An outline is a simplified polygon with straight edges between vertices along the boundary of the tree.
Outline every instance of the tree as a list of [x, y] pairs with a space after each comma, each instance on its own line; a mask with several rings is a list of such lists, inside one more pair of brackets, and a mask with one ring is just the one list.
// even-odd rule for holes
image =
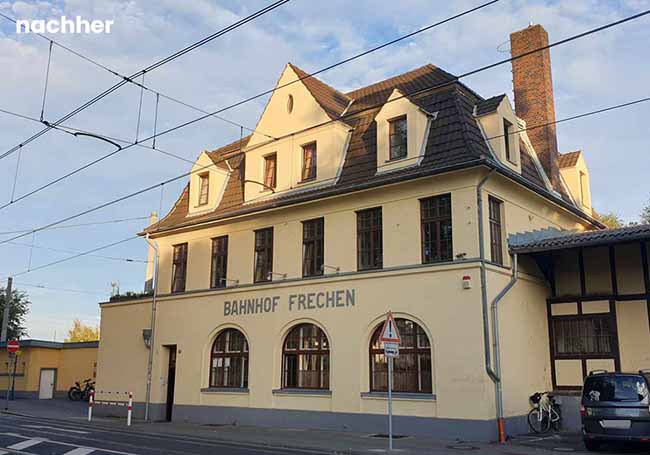
[[648, 201], [642, 210], [640, 216], [640, 223], [643, 224], [650, 224], [650, 200], [648, 200]]
[[[15, 339], [19, 339], [27, 336], [27, 330], [25, 326], [25, 318], [29, 310], [31, 303], [28, 297], [24, 292], [13, 289], [10, 310], [9, 309], [8, 336], [8, 340]], [[0, 288], [0, 325], [3, 319], [6, 296], [5, 288]]]
[[610, 229], [619, 228], [624, 226], [624, 224], [620, 217], [616, 213], [612, 211], [613, 212], [608, 212], [597, 215], [597, 219]]
[[93, 327], [88, 325], [83, 324], [78, 318], [73, 321], [73, 326], [68, 332], [68, 338], [65, 339], [65, 342], [74, 342], [95, 341], [99, 340], [100, 336], [100, 330], [98, 326]]

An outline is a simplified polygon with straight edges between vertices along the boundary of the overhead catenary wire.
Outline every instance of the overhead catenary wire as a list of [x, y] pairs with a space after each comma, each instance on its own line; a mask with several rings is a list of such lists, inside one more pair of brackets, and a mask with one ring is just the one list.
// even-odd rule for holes
[[21, 281], [19, 282], [14, 282], [15, 287], [28, 287], [37, 288], [48, 291], [63, 292], [77, 293], [81, 294], [96, 295], [105, 295], [109, 293], [109, 291], [94, 291], [78, 289], [66, 288], [54, 287], [46, 285], [27, 283]]
[[[412, 32], [357, 54], [346, 59], [294, 80], [235, 103], [228, 106], [189, 121], [148, 137], [140, 142], [146, 142], [162, 135], [167, 134], [222, 112], [252, 101], [275, 91], [313, 76], [332, 69], [386, 47], [414, 36], [451, 21], [489, 6], [500, 0], [492, 0], [478, 6], [424, 27]], [[131, 145], [127, 146], [100, 157], [70, 172], [43, 185], [0, 207], [1, 210], [11, 205], [19, 200], [22, 200], [80, 172], [111, 157], [124, 150], [129, 149]]]
[[[408, 94], [408, 97], [416, 96], [423, 93], [453, 85], [461, 79], [525, 57], [534, 54], [608, 29], [650, 14], [650, 9], [606, 24], [549, 44], [506, 59], [501, 60], [455, 76], [446, 82], [426, 87]], [[10, 203], [0, 206], [0, 211], [19, 200], [24, 199], [37, 193], [118, 153], [131, 147], [133, 145], [128, 145], [120, 149], [109, 153], [100, 157], [95, 160], [80, 167], [33, 190]], [[262, 93], [245, 99], [218, 110], [213, 113], [219, 113], [237, 106], [300, 81], [358, 57], [357, 56], [366, 55], [373, 50], [371, 49], [332, 65], [294, 80]], [[407, 95], [399, 95], [383, 103], [372, 105], [350, 112], [346, 112], [334, 119], [327, 120], [311, 127], [314, 128], [338, 121], [380, 107], [385, 104], [407, 98]], [[141, 142], [145, 142], [188, 126], [205, 119], [209, 115], [205, 115], [175, 126], [147, 138]], [[393, 43], [408, 36], [412, 36], [422, 30], [428, 30], [437, 24], [448, 22], [452, 18], [449, 18], [389, 42]], [[494, 3], [493, 1], [464, 12], [452, 17], [460, 17], [471, 12]], [[372, 49], [379, 49], [385, 47], [385, 43]], [[278, 139], [292, 135], [292, 132]]]
[[[147, 216], [143, 216], [141, 217], [137, 217], [117, 219], [83, 223], [72, 224], [52, 227], [50, 230], [57, 229], [65, 229], [81, 227], [86, 227], [90, 226], [110, 224], [134, 221], [148, 220], [151, 217]], [[30, 233], [35, 229], [25, 229], [21, 230], [8, 231], [0, 232], [0, 235], [6, 235], [26, 232]]]
[[[54, 252], [72, 254], [78, 254], [82, 252], [76, 250], [55, 248], [42, 245], [34, 244], [32, 239], [32, 244], [17, 242], [8, 242], [8, 244], [19, 246], [27, 247], [33, 249], [41, 249], [50, 251]], [[150, 261], [139, 259], [100, 255], [88, 254], [89, 257], [94, 257], [102, 259], [125, 262], [132, 263], [147, 263]], [[31, 267], [31, 253], [29, 263]], [[33, 236], [36, 234], [32, 234]]]
[[[145, 73], [150, 72], [169, 62], [198, 48], [231, 31], [236, 29], [261, 16], [268, 13], [289, 2], [291, 0], [279, 0], [271, 4], [202, 39], [147, 67], [129, 76], [123, 76], [120, 81], [54, 122], [49, 124], [43, 129], [21, 142], [4, 153], [0, 156], [0, 160], [8, 156], [45, 134], [52, 129], [52, 125], [57, 125], [76, 115], [110, 94], [117, 90], [124, 85], [131, 82], [136, 78]], [[16, 21], [3, 14], [1, 15], [9, 20]]]
[[81, 257], [90, 255], [96, 252], [116, 246], [138, 238], [138, 236], [136, 235], [127, 238], [98, 247], [64, 258], [55, 261], [40, 265], [39, 266], [16, 273], [8, 275], [9, 276], [15, 277], [19, 276], [49, 267]]
[[[99, 138], [120, 142], [132, 146], [136, 146], [152, 150], [185, 162], [193, 165], [195, 162], [176, 154], [161, 149], [155, 146], [155, 137], [153, 145], [147, 145], [142, 142], [137, 143], [121, 138], [91, 131], [87, 129], [82, 129], [65, 124], [61, 124], [52, 127], [55, 130], [75, 136], [75, 133], [82, 133]], [[0, 112], [18, 118], [38, 123], [42, 123], [36, 118], [32, 117], [5, 109], [0, 108]], [[155, 133], [155, 126], [154, 128], [154, 135]], [[0, 209], [4, 208], [2, 205]], [[25, 196], [24, 194], [21, 198]]]
[[[35, 229], [33, 231], [38, 232], [94, 212], [148, 192], [158, 188], [162, 185], [168, 184], [186, 177], [194, 173], [199, 172], [218, 163], [226, 161], [226, 157], [210, 165], [203, 166], [156, 184], [149, 186], [128, 194], [74, 214]], [[547, 49], [588, 35], [634, 19], [649, 14], [650, 10], [605, 25], [551, 44], [515, 57], [501, 61], [500, 64], [512, 61], [527, 55]], [[340, 118], [358, 114], [358, 113], [366, 110], [375, 109], [389, 102], [395, 101], [403, 97], [396, 97], [383, 103], [377, 104], [349, 114], [342, 115]], [[617, 108], [617, 106], [611, 106], [607, 108], [599, 109], [595, 111], [579, 114], [574, 118], [580, 118], [611, 110]], [[425, 88], [416, 92], [415, 94], [439, 88], [440, 87], [448, 86], [450, 81], [440, 84]], [[0, 240], [0, 245], [20, 238], [30, 234], [31, 231], [8, 239]], [[618, 108], [625, 107], [635, 103], [649, 100], [644, 98], [639, 100], [618, 105]], [[482, 67], [486, 69], [496, 66], [492, 64]], [[451, 80], [451, 83], [455, 83], [459, 77]], [[476, 74], [475, 70], [465, 74]], [[339, 119], [323, 122], [330, 123]], [[412, 92], [409, 96], [414, 96]], [[228, 159], [233, 158], [229, 156]]]
[[42, 103], [41, 111], [40, 116], [40, 120], [43, 121], [46, 101], [47, 96], [48, 84], [49, 80], [50, 68], [52, 53], [52, 47], [54, 41], [50, 40], [48, 55], [47, 65], [46, 69], [44, 87]]

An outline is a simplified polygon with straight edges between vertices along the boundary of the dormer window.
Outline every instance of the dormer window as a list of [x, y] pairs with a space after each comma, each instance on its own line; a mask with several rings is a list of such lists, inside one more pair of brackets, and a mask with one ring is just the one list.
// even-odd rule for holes
[[200, 206], [208, 204], [209, 194], [209, 173], [204, 173], [199, 176], [200, 182], [200, 187], [198, 205]]
[[389, 154], [389, 160], [398, 160], [406, 157], [408, 152], [407, 145], [407, 116], [402, 116], [389, 121], [389, 145], [390, 149]]
[[273, 153], [264, 157], [264, 184], [267, 189], [275, 188], [277, 183], [277, 154]]
[[302, 181], [305, 181], [315, 179], [317, 175], [317, 146], [316, 142], [313, 142], [302, 146], [303, 154], [302, 177]]
[[504, 139], [505, 153], [506, 159], [512, 163], [516, 163], [513, 149], [510, 143], [511, 141], [512, 123], [505, 119], [503, 121]]

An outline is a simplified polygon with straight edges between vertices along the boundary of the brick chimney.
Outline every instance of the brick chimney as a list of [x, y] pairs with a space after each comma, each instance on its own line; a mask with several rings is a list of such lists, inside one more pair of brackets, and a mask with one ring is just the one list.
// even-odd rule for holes
[[[529, 129], [527, 133], [543, 167], [554, 188], [559, 188], [560, 177], [558, 163], [558, 151], [555, 124], [536, 128], [534, 127], [555, 121], [554, 101], [551, 70], [550, 51], [546, 49], [523, 57], [512, 62], [515, 109], [517, 116], [525, 120]], [[539, 48], [548, 45], [548, 35], [545, 29], [540, 25], [531, 25], [524, 29], [510, 34], [511, 54], [514, 57]]]

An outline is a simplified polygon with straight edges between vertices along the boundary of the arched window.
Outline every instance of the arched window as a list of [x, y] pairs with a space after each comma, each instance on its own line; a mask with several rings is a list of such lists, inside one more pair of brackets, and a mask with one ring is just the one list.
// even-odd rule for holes
[[220, 332], [216, 338], [212, 347], [211, 354], [210, 379], [209, 386], [213, 387], [248, 388], [248, 360], [249, 354], [247, 341], [244, 335], [237, 329], [229, 328]]
[[[399, 357], [394, 358], [393, 367], [393, 391], [397, 392], [418, 393], [432, 393], [432, 373], [430, 341], [422, 328], [411, 320], [398, 318], [395, 320], [401, 339], [401, 343], [399, 347]], [[379, 339], [383, 327], [383, 323], [376, 328], [371, 339], [369, 352], [370, 368], [370, 391], [387, 391], [388, 377], [388, 368], [387, 359], [384, 355], [383, 344]]]
[[300, 324], [293, 328], [286, 337], [283, 346], [282, 388], [329, 389], [329, 344], [326, 336], [320, 328], [312, 324]]

